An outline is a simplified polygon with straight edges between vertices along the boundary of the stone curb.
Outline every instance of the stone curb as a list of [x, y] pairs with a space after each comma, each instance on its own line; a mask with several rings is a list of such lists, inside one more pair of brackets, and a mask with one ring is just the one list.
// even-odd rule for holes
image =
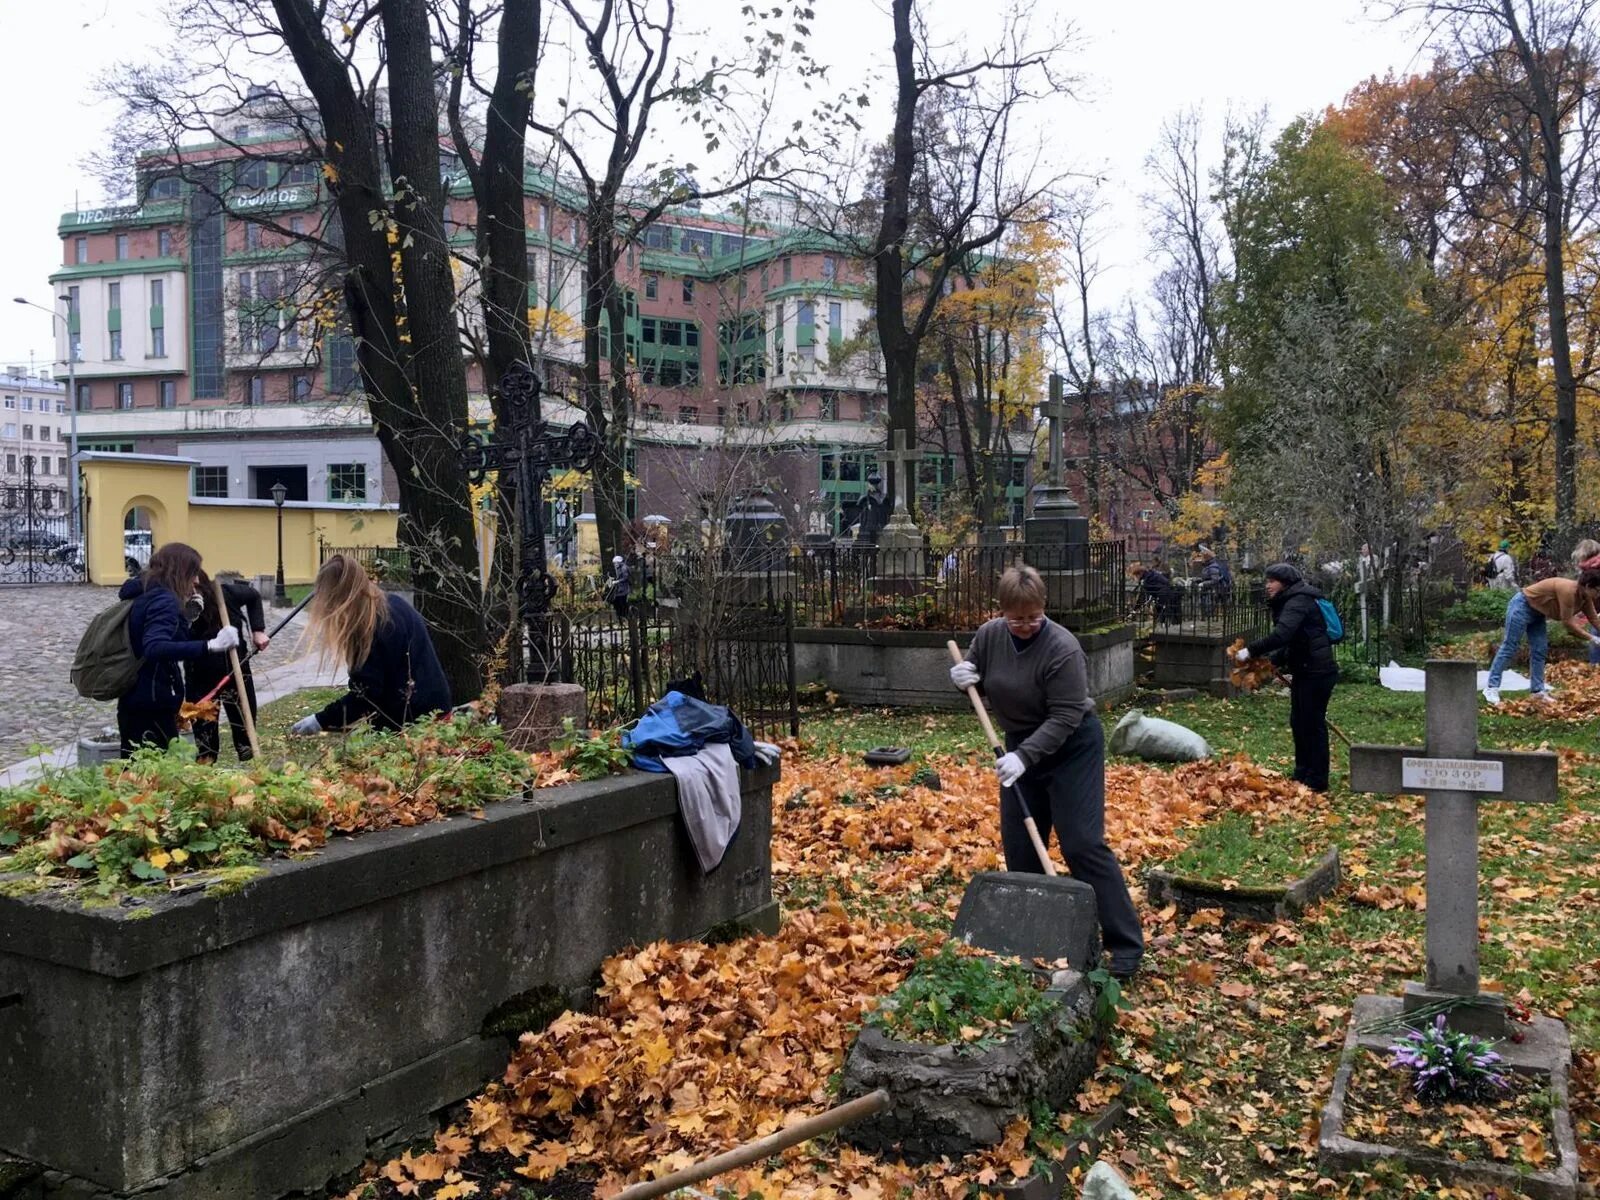
[[1299, 919], [1312, 904], [1336, 890], [1343, 878], [1338, 847], [1332, 847], [1308, 874], [1282, 887], [1230, 888], [1210, 881], [1178, 876], [1160, 868], [1152, 868], [1145, 873], [1148, 901], [1154, 905], [1176, 904], [1180, 913], [1186, 915], [1203, 908], [1220, 908], [1226, 918], [1262, 921], [1283, 921]]
[[1375, 1164], [1386, 1161], [1451, 1182], [1491, 1186], [1542, 1200], [1575, 1200], [1578, 1195], [1578, 1158], [1571, 1117], [1567, 1075], [1570, 1068], [1570, 1043], [1563, 1023], [1543, 1016], [1534, 1019], [1523, 1042], [1497, 1045], [1508, 1069], [1546, 1078], [1553, 1101], [1551, 1114], [1557, 1167], [1537, 1172], [1491, 1162], [1463, 1162], [1435, 1154], [1344, 1137], [1344, 1110], [1357, 1052], [1362, 1048], [1387, 1049], [1393, 1035], [1362, 1035], [1361, 1028], [1376, 1019], [1397, 1016], [1403, 1008], [1399, 997], [1357, 996], [1331, 1095], [1321, 1120], [1318, 1143], [1318, 1167], [1323, 1174], [1331, 1176], [1370, 1170]]

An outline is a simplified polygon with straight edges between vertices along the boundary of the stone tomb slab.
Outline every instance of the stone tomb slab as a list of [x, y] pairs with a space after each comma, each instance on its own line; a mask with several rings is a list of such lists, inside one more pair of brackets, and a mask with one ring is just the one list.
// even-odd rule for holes
[[963, 896], [952, 931], [958, 941], [998, 954], [1013, 955], [1025, 961], [1066, 959], [1073, 969], [1086, 972], [1098, 965], [1101, 950], [1096, 901], [1092, 886], [1069, 877], [1007, 871], [979, 873], [972, 878]]
[[1160, 868], [1153, 868], [1146, 873], [1147, 898], [1154, 907], [1174, 903], [1184, 917], [1204, 908], [1220, 908], [1227, 919], [1241, 919], [1265, 922], [1298, 920], [1315, 902], [1337, 890], [1341, 880], [1341, 867], [1338, 847], [1329, 849], [1315, 867], [1305, 875], [1282, 886], [1242, 887], [1227, 886], [1219, 882], [1178, 876]]
[[1560, 1021], [1535, 1016], [1521, 1042], [1504, 1041], [1495, 1045], [1505, 1068], [1539, 1078], [1552, 1099], [1550, 1120], [1554, 1133], [1555, 1166], [1537, 1172], [1493, 1162], [1463, 1162], [1441, 1155], [1345, 1137], [1343, 1126], [1350, 1083], [1357, 1054], [1364, 1049], [1384, 1051], [1402, 1035], [1394, 1032], [1362, 1033], [1362, 1029], [1378, 1021], [1390, 1021], [1404, 1013], [1401, 997], [1358, 996], [1329, 1103], [1324, 1110], [1319, 1137], [1319, 1169], [1328, 1176], [1368, 1170], [1385, 1161], [1403, 1164], [1406, 1169], [1456, 1183], [1503, 1188], [1541, 1200], [1574, 1200], [1578, 1193], [1578, 1159], [1569, 1102], [1568, 1075], [1572, 1058], [1567, 1030]]
[[903, 1042], [870, 1025], [862, 1029], [846, 1060], [840, 1094], [845, 1101], [883, 1087], [893, 1100], [890, 1108], [843, 1130], [843, 1138], [873, 1153], [900, 1155], [912, 1162], [927, 1162], [946, 1156], [953, 1158], [1001, 1143], [1007, 1127], [1018, 1117], [1028, 1117], [1038, 1101], [1057, 1111], [1066, 1109], [1085, 1081], [1094, 1073], [1107, 1026], [1095, 1014], [1095, 989], [1077, 971], [1061, 971], [1047, 994], [1057, 1005], [1037, 1022], [1017, 1024], [1005, 1037], [976, 1045]]

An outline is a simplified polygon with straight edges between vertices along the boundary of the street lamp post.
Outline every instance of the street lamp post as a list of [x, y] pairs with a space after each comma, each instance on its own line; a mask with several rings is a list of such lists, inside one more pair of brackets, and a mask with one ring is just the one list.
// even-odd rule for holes
[[283, 531], [282, 516], [288, 488], [280, 480], [272, 484], [270, 490], [277, 514], [277, 558], [274, 597], [274, 604], [281, 607], [287, 603], [283, 559]]
[[62, 320], [65, 336], [68, 371], [68, 399], [70, 426], [70, 454], [69, 461], [70, 495], [69, 526], [73, 542], [81, 539], [81, 502], [78, 453], [78, 400], [75, 383], [75, 369], [76, 357], [71, 334], [70, 317], [71, 295], [59, 295], [57, 300], [68, 304], [69, 314], [66, 318], [56, 311], [21, 297], [14, 297], [14, 302], [47, 312], [55, 319]]

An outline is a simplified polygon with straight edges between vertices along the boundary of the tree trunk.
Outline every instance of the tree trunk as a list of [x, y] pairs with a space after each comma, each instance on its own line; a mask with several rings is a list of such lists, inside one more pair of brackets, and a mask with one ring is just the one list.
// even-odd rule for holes
[[[476, 610], [458, 581], [476, 577], [472, 523], [457, 448], [465, 417], [465, 376], [457, 341], [449, 263], [432, 235], [416, 237], [410, 262], [401, 251], [401, 277], [395, 275], [386, 222], [373, 223], [371, 214], [392, 211], [374, 117], [356, 90], [343, 61], [321, 26], [320, 10], [308, 0], [272, 0], [284, 41], [317, 105], [344, 246], [346, 303], [357, 347], [356, 360], [376, 434], [396, 472], [402, 513], [401, 536], [416, 558], [418, 607], [433, 631], [441, 661], [456, 699], [475, 697], [480, 689], [479, 661], [485, 650]], [[415, 193], [403, 218], [407, 232], [435, 227], [441, 202], [437, 155], [437, 120], [429, 61], [428, 28], [420, 0], [408, 0], [387, 14], [391, 47], [392, 96], [410, 96], [420, 86], [424, 116], [406, 105], [398, 106], [393, 136], [396, 170], [431, 192]], [[418, 377], [410, 375], [416, 345], [430, 349]], [[407, 269], [415, 276], [409, 293], [402, 285]], [[430, 247], [438, 262], [423, 260]], [[415, 144], [426, 125], [424, 145]]]
[[[873, 249], [876, 296], [876, 319], [884, 362], [890, 442], [896, 429], [905, 431], [908, 446], [916, 443], [915, 384], [917, 345], [906, 325], [903, 245], [909, 226], [909, 196], [915, 157], [914, 124], [920, 94], [915, 69], [911, 12], [914, 0], [891, 0], [894, 35], [893, 48], [896, 84], [895, 113], [879, 231]], [[914, 515], [915, 479], [908, 478], [905, 506]], [[888, 500], [892, 509], [896, 502], [894, 472], [889, 481]]]
[[444, 216], [444, 197], [439, 168], [439, 115], [434, 84], [429, 17], [425, 0], [389, 0], [381, 12], [390, 86], [390, 129], [401, 276], [395, 283], [403, 291], [407, 331], [398, 339], [408, 347], [413, 400], [411, 405], [432, 435], [420, 437], [413, 456], [422, 488], [405, 515], [413, 545], [434, 546], [413, 567], [418, 608], [430, 626], [457, 704], [476, 697], [482, 689], [481, 670], [488, 651], [476, 582], [478, 574], [475, 533], [465, 473], [458, 450], [467, 425], [467, 387], [457, 328], [455, 291]]

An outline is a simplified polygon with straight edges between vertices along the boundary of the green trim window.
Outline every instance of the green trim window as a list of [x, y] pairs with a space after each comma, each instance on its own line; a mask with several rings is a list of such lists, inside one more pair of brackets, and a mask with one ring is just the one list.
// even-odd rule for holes
[[816, 333], [815, 328], [815, 304], [810, 301], [801, 301], [796, 304], [796, 346], [799, 359], [810, 360], [815, 358]]
[[365, 502], [367, 494], [366, 464], [362, 463], [330, 464], [327, 469], [327, 489], [329, 503], [356, 503]]
[[640, 378], [643, 383], [666, 387], [698, 386], [701, 378], [700, 331], [697, 322], [669, 318], [645, 317], [641, 319], [641, 343], [639, 359]]
[[775, 302], [774, 311], [774, 375], [782, 375], [786, 373], [785, 330], [785, 303], [781, 299]]
[[721, 386], [761, 382], [766, 376], [764, 323], [761, 313], [751, 313], [739, 318], [720, 321], [718, 327], [718, 381]]
[[228, 467], [224, 466], [195, 466], [192, 471], [192, 480], [191, 495], [196, 498], [205, 498], [226, 499], [229, 495]]
[[842, 302], [830, 302], [828, 310], [828, 342], [831, 359], [842, 346], [843, 340], [843, 327]]

